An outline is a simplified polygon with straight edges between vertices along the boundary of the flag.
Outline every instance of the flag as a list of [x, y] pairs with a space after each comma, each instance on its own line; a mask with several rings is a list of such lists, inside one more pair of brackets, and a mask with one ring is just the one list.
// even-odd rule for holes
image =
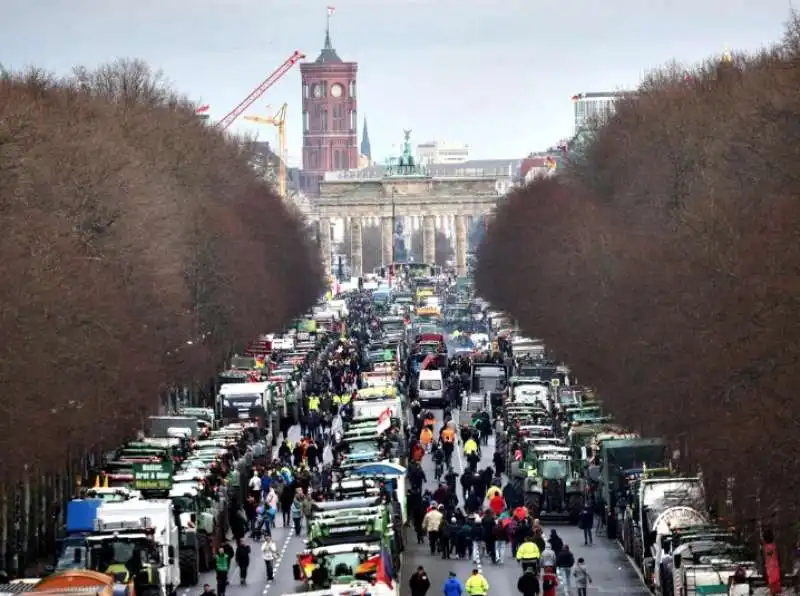
[[377, 571], [379, 564], [381, 558], [379, 554], [368, 559], [361, 563], [356, 567], [354, 575], [365, 575], [370, 574]]
[[377, 434], [381, 434], [390, 428], [391, 424], [391, 415], [392, 411], [389, 407], [379, 414], [378, 419], [377, 426], [376, 430]]
[[328, 5], [327, 10], [328, 16], [333, 16], [335, 12], [335, 7], [329, 6]]
[[391, 556], [386, 548], [382, 546], [376, 573], [376, 583], [379, 582], [386, 584], [389, 588], [393, 588], [392, 577], [393, 573]]
[[304, 555], [300, 554], [302, 555], [298, 555], [298, 562], [303, 572], [306, 577], [310, 577], [312, 572], [316, 567], [313, 555], [309, 554]]
[[421, 364], [421, 370], [428, 370], [429, 365], [434, 363], [437, 359], [435, 354], [431, 353], [432, 354], [428, 354]]
[[199, 114], [203, 113], [209, 110], [210, 109], [210, 105], [209, 104], [205, 104], [200, 106], [196, 109], [196, 113]]

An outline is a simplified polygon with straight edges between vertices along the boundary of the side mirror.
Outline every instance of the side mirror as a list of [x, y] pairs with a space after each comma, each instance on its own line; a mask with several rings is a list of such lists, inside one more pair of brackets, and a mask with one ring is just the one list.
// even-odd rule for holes
[[191, 513], [190, 516], [190, 520], [192, 523], [196, 523], [197, 521], [197, 516], [195, 513]]
[[677, 570], [681, 568], [682, 560], [682, 556], [679, 554], [675, 554], [674, 557], [674, 566]]
[[292, 568], [293, 570], [293, 576], [296, 581], [300, 581], [304, 579], [299, 564], [295, 563]]
[[175, 554], [175, 548], [173, 545], [169, 545], [168, 548], [168, 556], [170, 560], [170, 563], [174, 562]]

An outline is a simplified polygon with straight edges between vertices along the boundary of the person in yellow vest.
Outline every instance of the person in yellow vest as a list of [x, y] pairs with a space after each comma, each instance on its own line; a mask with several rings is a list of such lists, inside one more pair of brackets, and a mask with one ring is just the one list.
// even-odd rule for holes
[[349, 404], [351, 400], [351, 394], [343, 394], [341, 397], [341, 401], [343, 405]]
[[464, 444], [464, 455], [467, 456], [478, 451], [479, 448], [477, 443], [471, 436]]
[[309, 404], [308, 406], [310, 411], [317, 411], [319, 408], [320, 402], [320, 398], [317, 396], [311, 396], [309, 399]]
[[478, 569], [473, 569], [472, 574], [469, 579], [465, 582], [465, 591], [470, 596], [487, 596], [489, 588], [489, 584], [485, 577], [480, 573]]
[[532, 537], [528, 536], [525, 540], [519, 547], [516, 554], [516, 559], [521, 563], [523, 570], [532, 567], [536, 570], [537, 569], [540, 557], [540, 551], [537, 545], [533, 541]]

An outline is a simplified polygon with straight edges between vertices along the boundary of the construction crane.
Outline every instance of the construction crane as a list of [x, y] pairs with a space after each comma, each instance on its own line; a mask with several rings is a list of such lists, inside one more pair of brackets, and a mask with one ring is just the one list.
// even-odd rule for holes
[[278, 135], [279, 173], [279, 189], [281, 197], [287, 198], [287, 172], [286, 165], [288, 157], [286, 143], [286, 132], [285, 128], [286, 122], [286, 114], [288, 106], [285, 102], [274, 116], [244, 116], [245, 120], [261, 124], [268, 124], [276, 127]]
[[231, 126], [235, 120], [266, 92], [269, 88], [279, 80], [296, 64], [301, 60], [305, 59], [305, 55], [299, 51], [296, 51], [264, 81], [257, 87], [238, 105], [228, 114], [219, 121], [218, 126], [224, 131]]

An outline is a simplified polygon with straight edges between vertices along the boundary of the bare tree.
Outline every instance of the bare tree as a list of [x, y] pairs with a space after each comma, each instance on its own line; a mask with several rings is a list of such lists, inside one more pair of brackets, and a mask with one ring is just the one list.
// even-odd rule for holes
[[[578, 377], [593, 382], [617, 419], [644, 433], [664, 435], [682, 452], [681, 465], [688, 470], [702, 468], [710, 500], [756, 545], [758, 524], [771, 525], [785, 554], [795, 547], [800, 500], [791, 484], [778, 479], [795, 478], [800, 468], [793, 455], [800, 446], [800, 435], [789, 430], [796, 424], [800, 313], [794, 296], [800, 292], [798, 228], [800, 221], [800, 178], [796, 165], [800, 111], [796, 61], [797, 16], [792, 14], [783, 45], [749, 56], [739, 54], [712, 59], [692, 70], [673, 63], [648, 77], [637, 94], [618, 103], [615, 115], [584, 138], [580, 153], [557, 179], [538, 181], [513, 193], [499, 209], [478, 254], [478, 290], [499, 307], [509, 310], [528, 333], [542, 337], [577, 370]], [[731, 507], [728, 479], [735, 476]]]

